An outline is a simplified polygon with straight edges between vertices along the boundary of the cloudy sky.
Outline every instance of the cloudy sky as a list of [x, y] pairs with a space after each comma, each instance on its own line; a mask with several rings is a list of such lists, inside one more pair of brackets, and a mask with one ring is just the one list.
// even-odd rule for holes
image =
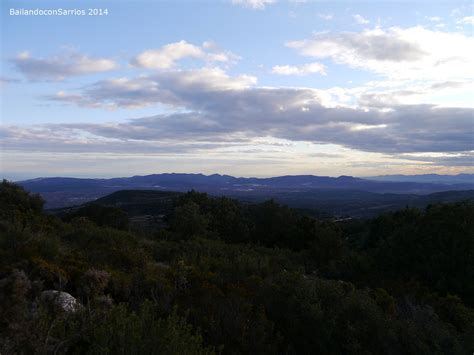
[[[73, 176], [104, 177], [169, 172], [224, 173], [239, 176], [269, 176], [289, 174], [344, 175], [364, 176], [399, 173], [409, 174], [474, 172], [474, 69], [473, 2], [439, 1], [311, 1], [233, 0], [211, 1], [70, 1], [2, 1], [1, 36], [1, 177], [16, 179], [43, 176]], [[11, 10], [43, 9], [85, 9], [85, 16], [11, 16]], [[87, 16], [88, 8], [107, 9], [108, 15]]]

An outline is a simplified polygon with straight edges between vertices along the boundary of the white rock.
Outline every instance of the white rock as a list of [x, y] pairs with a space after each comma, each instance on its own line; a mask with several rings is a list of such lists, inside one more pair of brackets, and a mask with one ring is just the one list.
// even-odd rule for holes
[[61, 311], [67, 313], [73, 313], [80, 310], [83, 307], [79, 301], [71, 295], [69, 293], [56, 290], [46, 290], [41, 293], [41, 301], [50, 306], [52, 306]]

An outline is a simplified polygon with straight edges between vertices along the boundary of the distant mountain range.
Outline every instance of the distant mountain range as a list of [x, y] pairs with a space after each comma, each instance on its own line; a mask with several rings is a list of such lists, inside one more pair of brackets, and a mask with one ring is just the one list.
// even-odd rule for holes
[[[46, 208], [57, 208], [82, 204], [102, 197], [119, 190], [154, 190], [184, 192], [193, 189], [218, 196], [223, 195], [250, 201], [258, 201], [270, 198], [274, 198], [295, 207], [312, 208], [330, 204], [335, 200], [337, 207], [352, 203], [363, 208], [369, 208], [377, 201], [376, 206], [389, 201], [404, 201], [418, 199], [417, 195], [426, 195], [439, 192], [452, 191], [465, 191], [474, 190], [474, 175], [464, 174], [454, 176], [434, 175], [405, 176], [401, 175], [393, 176], [399, 181], [392, 181], [387, 175], [363, 179], [349, 176], [332, 177], [308, 175], [284, 176], [268, 178], [239, 178], [227, 175], [180, 174], [170, 173], [107, 179], [89, 179], [56, 177], [48, 178], [40, 178], [18, 182], [29, 191], [41, 194], [47, 202]], [[433, 181], [412, 181], [418, 178], [422, 180], [431, 178]], [[328, 208], [334, 212], [340, 208]], [[396, 195], [410, 195], [410, 197]]]
[[407, 182], [433, 183], [448, 184], [474, 184], [474, 174], [443, 175], [433, 174], [423, 174], [421, 175], [385, 175], [381, 176], [367, 177], [366, 179], [377, 181]]

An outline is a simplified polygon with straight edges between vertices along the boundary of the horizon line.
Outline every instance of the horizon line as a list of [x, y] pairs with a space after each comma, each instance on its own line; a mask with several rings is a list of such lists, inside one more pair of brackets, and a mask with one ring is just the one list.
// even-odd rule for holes
[[97, 180], [119, 179], [124, 178], [139, 177], [155, 175], [200, 175], [208, 177], [215, 175], [223, 176], [227, 176], [235, 178], [260, 179], [266, 179], [282, 177], [310, 176], [315, 177], [324, 177], [333, 178], [348, 177], [365, 179], [373, 177], [402, 176], [425, 176], [429, 175], [454, 177], [464, 175], [474, 175], [474, 172], [463, 172], [455, 174], [424, 173], [420, 174], [393, 174], [371, 175], [326, 175], [304, 174], [290, 174], [266, 176], [262, 175], [256, 175], [238, 176], [222, 173], [210, 173], [208, 174], [200, 172], [158, 172], [160, 173], [137, 174], [126, 176], [109, 176], [105, 177], [95, 176], [73, 176], [67, 175], [63, 176], [59, 175], [43, 176], [32, 177], [30, 178], [10, 179], [2, 176], [1, 179], [13, 182], [18, 182], [41, 179], [59, 178], [72, 179]]

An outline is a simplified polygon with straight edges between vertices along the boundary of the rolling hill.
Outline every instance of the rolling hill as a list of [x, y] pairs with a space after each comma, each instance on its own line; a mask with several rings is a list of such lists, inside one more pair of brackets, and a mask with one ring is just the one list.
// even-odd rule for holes
[[[375, 216], [381, 213], [409, 207], [425, 208], [429, 204], [453, 202], [465, 200], [474, 200], [474, 190], [441, 192], [426, 195], [404, 194], [383, 194], [353, 190], [314, 190], [309, 192], [276, 193], [272, 195], [260, 194], [239, 195], [238, 199], [243, 202], [250, 203], [259, 203], [272, 198], [280, 203], [300, 210], [307, 214], [323, 218], [366, 218]], [[151, 190], [121, 190], [96, 200], [78, 206], [55, 209], [52, 213], [61, 214], [72, 212], [84, 206], [95, 204], [103, 206], [117, 207], [125, 211], [129, 217], [139, 220], [149, 216], [153, 216], [161, 218], [172, 210], [174, 201], [183, 193], [178, 192]]]

